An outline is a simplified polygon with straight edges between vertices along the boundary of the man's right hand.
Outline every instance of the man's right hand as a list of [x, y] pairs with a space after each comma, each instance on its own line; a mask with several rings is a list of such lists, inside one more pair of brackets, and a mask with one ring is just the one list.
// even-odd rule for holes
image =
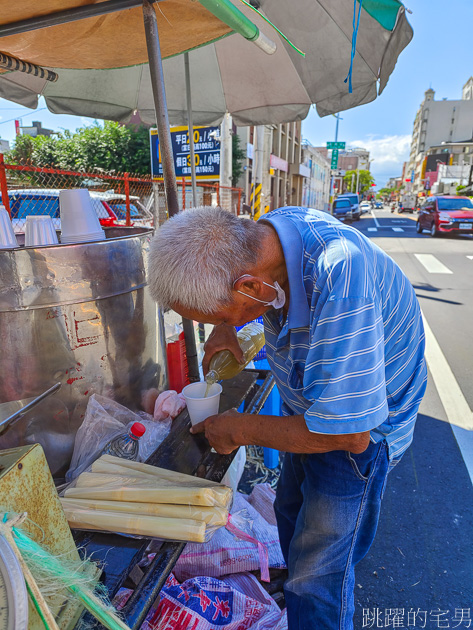
[[202, 365], [204, 376], [206, 375], [209, 369], [209, 364], [211, 359], [214, 354], [222, 350], [230, 350], [240, 364], [244, 362], [244, 357], [243, 352], [238, 342], [237, 334], [235, 328], [226, 324], [221, 324], [214, 327], [209, 337], [205, 343], [204, 348], [205, 353], [203, 358]]

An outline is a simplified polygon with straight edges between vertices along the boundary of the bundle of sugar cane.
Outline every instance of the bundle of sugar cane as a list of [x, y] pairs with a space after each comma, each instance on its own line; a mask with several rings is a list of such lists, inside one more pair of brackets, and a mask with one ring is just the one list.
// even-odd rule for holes
[[74, 528], [93, 529], [176, 540], [203, 542], [212, 529], [226, 525], [228, 518], [228, 509], [231, 499], [231, 489], [211, 481], [107, 455], [104, 455], [91, 466], [91, 472], [84, 472], [76, 480], [74, 486], [67, 489], [61, 501], [69, 524]]
[[92, 470], [97, 472], [106, 473], [117, 473], [116, 468], [110, 468], [113, 466], [127, 469], [127, 474], [131, 474], [133, 470], [136, 476], [143, 475], [150, 476], [175, 483], [183, 483], [189, 486], [208, 487], [223, 487], [217, 482], [216, 482], [182, 473], [161, 468], [147, 464], [129, 460], [122, 459], [108, 454], [103, 454], [92, 466]]
[[72, 509], [65, 505], [64, 511], [70, 526], [74, 528], [80, 528], [104, 531], [112, 531], [135, 535], [193, 542], [204, 542], [206, 534], [206, 524], [202, 521], [180, 518], [165, 518], [140, 514], [83, 509]]
[[208, 507], [204, 506], [146, 503], [118, 501], [62, 498], [61, 501], [64, 510], [69, 511], [89, 510], [105, 511], [119, 513], [139, 514], [153, 516], [181, 519], [189, 519], [202, 521], [208, 525], [215, 527], [225, 526], [228, 519], [228, 511], [220, 507]]
[[153, 486], [129, 483], [122, 486], [119, 479], [116, 484], [111, 483], [93, 487], [89, 486], [69, 488], [64, 493], [65, 498], [101, 499], [113, 501], [127, 501], [145, 503], [168, 503], [181, 505], [212, 506], [226, 507], [225, 494], [210, 488], [188, 488], [181, 485], [177, 486], [169, 485]]

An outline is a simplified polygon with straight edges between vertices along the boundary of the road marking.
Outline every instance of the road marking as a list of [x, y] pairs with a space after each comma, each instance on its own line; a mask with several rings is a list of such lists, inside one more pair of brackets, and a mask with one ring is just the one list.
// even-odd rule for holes
[[426, 343], [425, 357], [432, 377], [449, 422], [463, 457], [473, 484], [473, 414], [438, 343], [436, 338], [423, 314]]
[[377, 219], [375, 214], [374, 211], [371, 211], [372, 216], [375, 222], [376, 227], [378, 228], [382, 227], [381, 226], [379, 222]]
[[429, 273], [448, 274], [452, 274], [453, 272], [437, 259], [434, 255], [430, 254], [413, 254]]
[[403, 228], [397, 227], [393, 227], [392, 230], [396, 232], [403, 232], [404, 230]]
[[375, 232], [379, 231], [378, 230], [378, 228], [376, 227], [368, 227], [368, 231]]
[[466, 257], [471, 260], [473, 260], [473, 256], [469, 255], [466, 256]]

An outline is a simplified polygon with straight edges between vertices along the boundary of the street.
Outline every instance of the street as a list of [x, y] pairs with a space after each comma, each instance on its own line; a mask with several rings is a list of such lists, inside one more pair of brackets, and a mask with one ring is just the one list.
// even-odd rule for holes
[[468, 236], [433, 238], [427, 233], [416, 234], [416, 215], [391, 213], [388, 208], [363, 215], [353, 226], [362, 231], [398, 263], [414, 286], [424, 315], [426, 334], [426, 355], [429, 371], [429, 384], [421, 407], [413, 444], [400, 463], [389, 475], [377, 536], [369, 554], [357, 567], [355, 592], [357, 603], [355, 627], [464, 628], [473, 625], [473, 538], [472, 534], [473, 510], [473, 379], [471, 323], [473, 319], [473, 239]]

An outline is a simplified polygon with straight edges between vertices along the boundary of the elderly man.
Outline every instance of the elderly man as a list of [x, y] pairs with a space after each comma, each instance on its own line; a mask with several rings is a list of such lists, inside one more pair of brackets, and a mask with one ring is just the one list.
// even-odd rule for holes
[[290, 207], [268, 213], [258, 223], [238, 218], [218, 208], [197, 208], [172, 218], [158, 230], [150, 248], [149, 283], [154, 299], [185, 317], [216, 325], [206, 344], [204, 371], [212, 354], [227, 347], [241, 360], [234, 328], [262, 315], [264, 319], [267, 356], [283, 402], [282, 417], [246, 415], [232, 411], [211, 417], [193, 429], [204, 432], [211, 445], [220, 453], [229, 453], [241, 445], [256, 444], [286, 452], [275, 505], [281, 544], [289, 573], [285, 591], [290, 630], [352, 630], [354, 609], [354, 568], [369, 549], [374, 538], [388, 471], [397, 463], [411, 442], [418, 408], [425, 389], [424, 335], [420, 310], [413, 288], [396, 263], [358, 231], [319, 211]]

